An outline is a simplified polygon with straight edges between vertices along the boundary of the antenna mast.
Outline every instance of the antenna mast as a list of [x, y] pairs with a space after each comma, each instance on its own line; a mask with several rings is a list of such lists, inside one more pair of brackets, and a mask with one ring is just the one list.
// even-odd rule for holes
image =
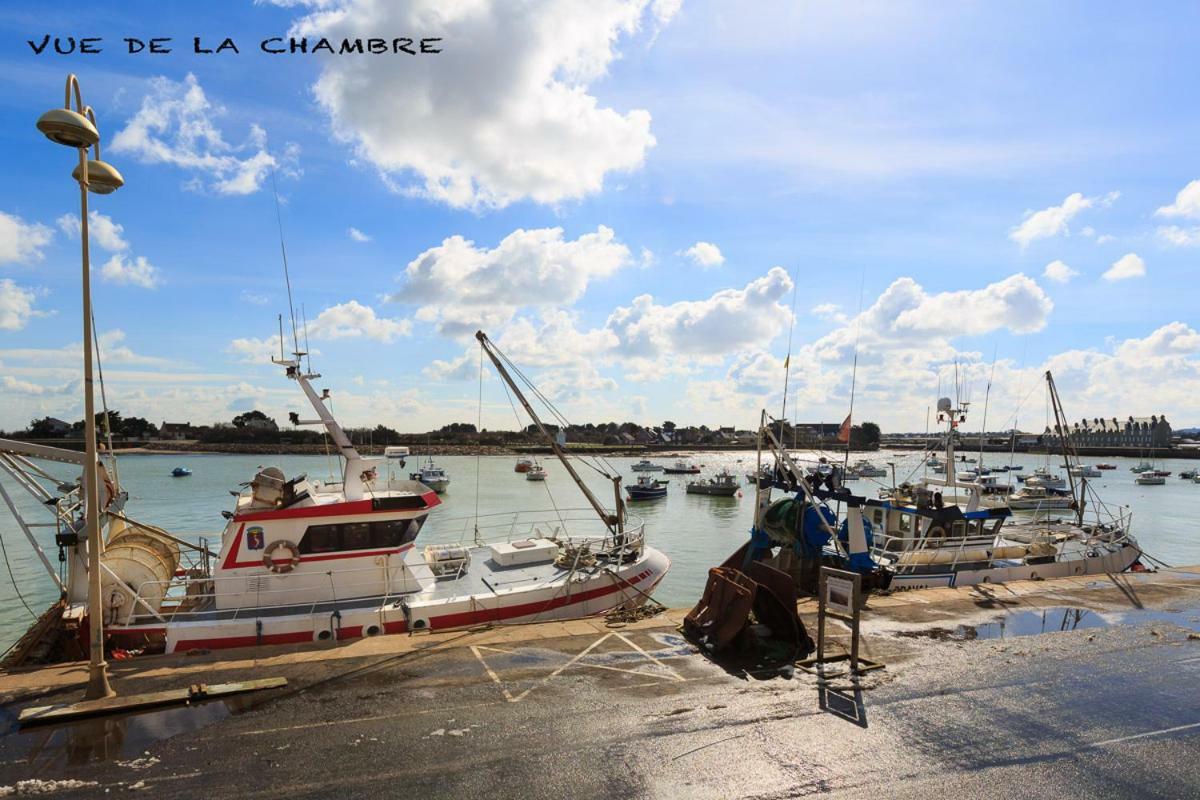
[[281, 253], [287, 291], [290, 319], [293, 338], [294, 351], [299, 359], [300, 353], [299, 349], [292, 291], [282, 225], [281, 213], [274, 168], [271, 172], [272, 189], [277, 219], [277, 223], [280, 240]]
[[570, 462], [565, 452], [554, 437], [550, 435], [545, 426], [512, 378], [485, 333], [477, 331], [476, 338], [504, 381], [513, 392], [542, 434], [548, 441], [552, 450], [561, 462], [593, 508], [609, 529], [617, 533], [623, 533], [624, 519], [624, 505], [620, 498], [619, 485], [621, 479], [619, 475], [612, 479], [616, 488], [617, 506], [615, 514], [610, 514], [585, 484]]

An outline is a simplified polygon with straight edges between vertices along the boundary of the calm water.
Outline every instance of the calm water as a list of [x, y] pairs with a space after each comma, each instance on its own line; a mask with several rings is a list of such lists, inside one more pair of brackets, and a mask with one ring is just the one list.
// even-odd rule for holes
[[[132, 496], [126, 510], [135, 519], [159, 525], [187, 538], [209, 537], [215, 546], [224, 523], [220, 511], [232, 508], [231, 492], [253, 477], [259, 465], [277, 464], [290, 476], [305, 472], [316, 479], [328, 476], [331, 463], [325, 457], [289, 456], [172, 455], [168, 456], [127, 456], [120, 461], [121, 480]], [[691, 605], [702, 590], [708, 568], [720, 562], [746, 539], [751, 521], [754, 493], [746, 486], [742, 497], [726, 498], [686, 495], [683, 486], [689, 476], [664, 476], [672, 481], [667, 499], [630, 504], [630, 510], [644, 518], [649, 543], [667, 553], [674, 564], [656, 596], [671, 606]], [[479, 513], [584, 508], [587, 504], [558, 461], [545, 461], [550, 478], [542, 485], [513, 472], [514, 458], [457, 456], [434, 459], [452, 476], [452, 484], [418, 540], [426, 542], [458, 541], [478, 502]], [[1168, 460], [1162, 466], [1174, 472], [1165, 486], [1137, 486], [1129, 469], [1137, 459], [1108, 459], [1119, 467], [1092, 482], [1107, 504], [1130, 506], [1134, 513], [1134, 533], [1148, 553], [1171, 564], [1200, 564], [1200, 530], [1189, 513], [1200, 499], [1200, 485], [1176, 477], [1181, 470], [1200, 467], [1200, 461]], [[57, 596], [56, 589], [6, 509], [0, 507], [0, 528], [14, 575], [32, 610], [40, 614]], [[6, 647], [26, 629], [32, 618], [17, 598], [7, 572], [0, 566], [0, 649]], [[709, 472], [725, 466], [740, 476], [754, 468], [754, 453], [703, 453], [693, 459]], [[873, 453], [875, 463], [896, 462], [898, 481], [921, 475], [920, 458], [914, 453]], [[33, 522], [51, 519], [6, 479], [5, 486]], [[611, 506], [612, 486], [594, 471], [579, 468], [599, 498]], [[35, 529], [53, 563], [56, 558], [52, 529]], [[609, 462], [631, 481], [633, 458], [609, 458]], [[1015, 460], [1029, 471], [1044, 463], [1044, 457], [1026, 455]], [[178, 464], [193, 469], [192, 477], [172, 478], [169, 471]], [[854, 483], [856, 490], [873, 493], [878, 480]], [[50, 471], [67, 478], [66, 467]], [[998, 463], [1000, 456], [988, 456], [988, 463]], [[1053, 456], [1052, 467], [1062, 460]]]

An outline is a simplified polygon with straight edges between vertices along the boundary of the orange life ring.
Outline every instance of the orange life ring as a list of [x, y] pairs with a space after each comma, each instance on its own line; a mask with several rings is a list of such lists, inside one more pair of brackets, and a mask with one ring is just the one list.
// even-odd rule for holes
[[[300, 556], [297, 545], [288, 540], [280, 539], [272, 542], [265, 548], [263, 556], [263, 564], [267, 569], [276, 574], [285, 574], [290, 572], [300, 563]], [[274, 552], [284, 548], [289, 551], [290, 555], [287, 559], [273, 557]]]

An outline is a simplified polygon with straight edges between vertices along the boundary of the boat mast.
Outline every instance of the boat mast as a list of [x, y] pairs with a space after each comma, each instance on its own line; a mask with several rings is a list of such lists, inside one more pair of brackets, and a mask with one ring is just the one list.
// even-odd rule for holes
[[610, 514], [588, 487], [571, 464], [569, 458], [555, 437], [551, 436], [545, 426], [512, 378], [494, 349], [493, 345], [484, 332], [477, 331], [476, 338], [506, 384], [514, 393], [536, 426], [549, 443], [552, 450], [606, 526], [616, 533], [623, 533], [624, 523], [624, 504], [620, 497], [620, 476], [610, 477], [614, 484], [616, 500], [616, 512]]
[[1078, 463], [1078, 458], [1073, 446], [1069, 441], [1069, 436], [1066, 419], [1052, 374], [1048, 369], [1045, 374], [1056, 425], [1060, 433], [1060, 442], [1073, 498], [1076, 506], [1076, 517], [1079, 524], [1083, 523], [1085, 501], [1084, 496], [1086, 480], [1081, 473], [1078, 488], [1072, 470], [1074, 465]]

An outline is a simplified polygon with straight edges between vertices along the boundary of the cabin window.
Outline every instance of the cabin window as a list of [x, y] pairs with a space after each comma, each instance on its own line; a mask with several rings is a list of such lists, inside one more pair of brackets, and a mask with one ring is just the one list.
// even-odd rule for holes
[[334, 552], [340, 549], [338, 531], [339, 525], [320, 525], [308, 527], [299, 544], [300, 554], [316, 554]]
[[881, 509], [876, 509], [873, 513], [873, 521], [876, 526], [882, 526], [884, 519], [884, 511]]
[[907, 514], [900, 514], [898, 518], [898, 530], [903, 534], [910, 533], [912, 528], [912, 518]]
[[341, 550], [353, 550], [368, 549], [372, 546], [371, 539], [371, 523], [367, 522], [355, 522], [341, 524]]
[[960, 538], [966, 536], [966, 522], [959, 520], [952, 523], [951, 528], [951, 536], [954, 538]]
[[371, 521], [310, 526], [302, 537], [298, 546], [301, 554], [318, 554], [334, 552], [392, 548], [411, 542], [416, 538], [426, 518], [423, 516], [415, 519]]

